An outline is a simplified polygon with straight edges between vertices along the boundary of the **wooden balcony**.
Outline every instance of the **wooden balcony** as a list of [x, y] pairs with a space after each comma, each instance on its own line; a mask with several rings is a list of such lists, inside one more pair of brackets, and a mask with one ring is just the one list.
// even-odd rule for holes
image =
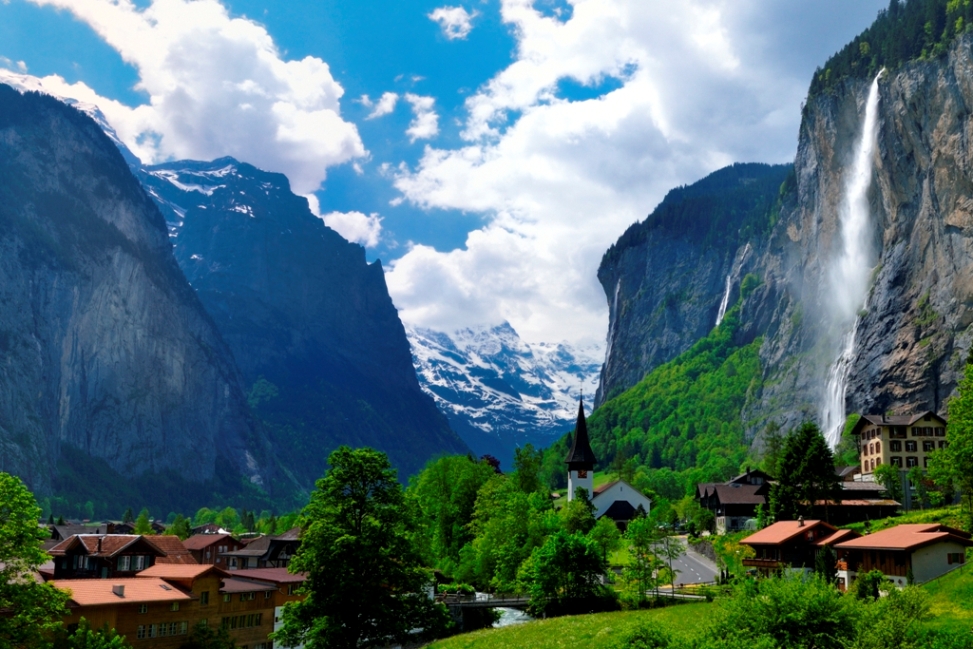
[[777, 560], [767, 559], [755, 559], [747, 558], [742, 560], [743, 566], [767, 570], [776, 570], [782, 566], [781, 562]]

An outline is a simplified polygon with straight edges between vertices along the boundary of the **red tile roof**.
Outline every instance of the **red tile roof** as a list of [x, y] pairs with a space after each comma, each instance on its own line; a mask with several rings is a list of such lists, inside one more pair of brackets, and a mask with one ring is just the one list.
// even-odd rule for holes
[[216, 571], [221, 574], [225, 572], [215, 565], [205, 564], [174, 564], [158, 563], [138, 573], [136, 577], [143, 578], [184, 579], [195, 579], [211, 571]]
[[[158, 578], [127, 578], [123, 579], [92, 579], [58, 580], [50, 582], [59, 589], [71, 591], [71, 599], [77, 606], [93, 606], [175, 601], [183, 601], [192, 599], [188, 594]], [[122, 595], [118, 595], [113, 592], [114, 586], [121, 586], [125, 589]]]
[[189, 550], [200, 550], [220, 542], [226, 539], [232, 539], [231, 535], [227, 534], [197, 534], [189, 537], [182, 542], [184, 547]]
[[833, 534], [817, 541], [815, 545], [819, 547], [829, 546], [833, 546], [840, 542], [860, 537], [861, 535], [853, 530], [845, 529], [839, 529]]
[[910, 550], [937, 542], [947, 541], [966, 546], [973, 546], [973, 541], [968, 533], [942, 525], [934, 524], [903, 524], [852, 540], [838, 544], [836, 548], [854, 550]]
[[741, 544], [754, 545], [778, 545], [786, 542], [810, 530], [815, 530], [815, 537], [820, 533], [834, 533], [837, 529], [822, 520], [807, 520], [802, 523], [798, 521], [780, 521], [771, 525], [740, 541]]
[[301, 573], [295, 574], [289, 573], [287, 568], [262, 568], [258, 569], [234, 570], [230, 574], [234, 577], [267, 581], [279, 584], [290, 583], [303, 583], [306, 579], [306, 573]]

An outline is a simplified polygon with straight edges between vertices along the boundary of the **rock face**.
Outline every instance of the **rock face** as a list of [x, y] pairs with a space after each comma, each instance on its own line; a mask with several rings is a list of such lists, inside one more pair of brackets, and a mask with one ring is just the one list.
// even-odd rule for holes
[[224, 470], [271, 490], [274, 486], [273, 462], [267, 445], [250, 413], [231, 353], [173, 259], [163, 217], [133, 177], [118, 150], [90, 118], [52, 98], [31, 93], [23, 94], [0, 84], [0, 396], [0, 469], [17, 473], [40, 495], [51, 491], [57, 464], [64, 454], [100, 459], [126, 478], [171, 472], [188, 482], [205, 482]]
[[[789, 427], [804, 419], [820, 420], [828, 369], [839, 355], [841, 336], [828, 317], [833, 288], [830, 271], [841, 245], [840, 216], [853, 150], [860, 137], [869, 81], [847, 82], [834, 93], [811, 97], [804, 109], [793, 183], [787, 185], [778, 217], [766, 236], [746, 237], [712, 251], [698, 242], [668, 235], [645, 238], [652, 245], [607, 255], [600, 273], [612, 311], [609, 350], [599, 395], [609, 395], [689, 344], [712, 320], [725, 274], [753, 273], [762, 281], [742, 306], [742, 337], [765, 336], [761, 357], [764, 368], [763, 389], [744, 408], [743, 416], [756, 440], [769, 419]], [[846, 397], [846, 412], [903, 412], [929, 409], [942, 413], [961, 376], [973, 339], [973, 212], [973, 35], [964, 35], [941, 60], [910, 63], [880, 79], [879, 126], [869, 201], [873, 235], [862, 261], [870, 271], [868, 297], [857, 323]], [[670, 294], [680, 297], [667, 306], [663, 299]], [[747, 259], [741, 253], [750, 244]]]
[[601, 358], [600, 348], [578, 348], [563, 344], [527, 344], [508, 323], [496, 327], [460, 330], [450, 334], [415, 328], [407, 330], [421, 384], [447, 416], [451, 425], [477, 455], [489, 454], [499, 458], [503, 471], [513, 467], [514, 449], [529, 442], [539, 449], [548, 446], [573, 426], [579, 390], [590, 395], [596, 387]]
[[758, 256], [754, 245], [771, 225], [770, 221], [780, 188], [791, 169], [789, 165], [737, 164], [716, 172], [693, 185], [672, 190], [647, 219], [630, 227], [605, 255], [597, 273], [609, 302], [609, 326], [606, 355], [596, 399], [596, 406], [638, 383], [651, 369], [678, 356], [714, 327], [725, 296], [730, 306], [738, 299], [741, 278], [752, 268]]
[[340, 444], [367, 445], [387, 452], [403, 478], [419, 470], [429, 458], [445, 453], [464, 453], [468, 451], [430, 398], [420, 389], [404, 329], [389, 295], [380, 262], [367, 264], [363, 247], [348, 242], [309, 211], [307, 200], [292, 193], [286, 178], [227, 158], [208, 163], [184, 161], [137, 169], [141, 181], [167, 216], [176, 259], [232, 350], [247, 386], [250, 404], [263, 421], [278, 457], [306, 488], [324, 473], [328, 453]]

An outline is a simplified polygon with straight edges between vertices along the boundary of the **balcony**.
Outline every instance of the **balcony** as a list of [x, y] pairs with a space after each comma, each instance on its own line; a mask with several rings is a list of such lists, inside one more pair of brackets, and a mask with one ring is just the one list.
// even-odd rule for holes
[[743, 566], [767, 570], [776, 570], [784, 566], [780, 561], [771, 559], [752, 559], [748, 558], [742, 560]]

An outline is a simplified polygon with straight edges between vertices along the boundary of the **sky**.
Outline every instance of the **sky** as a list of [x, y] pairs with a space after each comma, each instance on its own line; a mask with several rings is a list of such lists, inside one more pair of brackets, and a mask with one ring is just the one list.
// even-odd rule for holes
[[350, 0], [0, 0], [0, 69], [37, 78], [48, 92], [97, 104], [123, 140], [145, 163], [229, 156], [288, 176], [294, 192], [308, 196], [312, 210], [348, 239], [364, 245], [369, 260], [381, 259], [392, 298], [405, 324], [445, 331], [509, 322], [528, 342], [605, 343], [608, 303], [595, 275], [603, 252], [633, 223], [646, 217], [671, 188], [692, 182], [732, 162], [791, 162], [795, 156], [801, 108], [814, 69], [871, 23], [885, 0]]

